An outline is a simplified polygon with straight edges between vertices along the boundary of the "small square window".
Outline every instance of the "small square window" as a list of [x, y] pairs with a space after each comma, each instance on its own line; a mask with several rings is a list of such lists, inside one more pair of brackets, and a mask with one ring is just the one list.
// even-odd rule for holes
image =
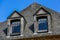
[[47, 16], [43, 16], [41, 17], [37, 17], [38, 27], [38, 32], [47, 32], [48, 30], [48, 23]]

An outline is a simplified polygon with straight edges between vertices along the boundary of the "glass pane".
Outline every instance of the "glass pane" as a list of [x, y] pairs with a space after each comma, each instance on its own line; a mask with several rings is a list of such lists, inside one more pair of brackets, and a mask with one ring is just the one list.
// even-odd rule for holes
[[21, 25], [20, 22], [13, 22], [12, 25], [13, 25], [12, 28], [12, 33], [20, 33], [20, 29]]
[[48, 25], [47, 18], [41, 18], [39, 19], [38, 20], [38, 30], [47, 30], [48, 29]]

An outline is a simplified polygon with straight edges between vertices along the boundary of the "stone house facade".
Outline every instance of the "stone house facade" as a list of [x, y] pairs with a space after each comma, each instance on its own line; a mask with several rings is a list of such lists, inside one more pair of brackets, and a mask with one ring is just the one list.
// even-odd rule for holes
[[17, 12], [16, 10], [13, 12], [12, 13], [7, 19], [5, 22], [0, 23], [0, 40], [11, 40], [16, 39], [29, 38], [35, 37], [46, 36], [56, 35], [60, 35], [60, 14], [57, 12], [51, 9], [37, 3], [34, 3], [32, 4], [25, 9], [20, 12]]

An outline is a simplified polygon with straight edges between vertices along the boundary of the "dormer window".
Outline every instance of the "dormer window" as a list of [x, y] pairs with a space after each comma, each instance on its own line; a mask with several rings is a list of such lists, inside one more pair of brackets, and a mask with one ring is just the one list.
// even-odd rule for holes
[[23, 36], [23, 32], [24, 26], [24, 19], [22, 18], [17, 18], [15, 19], [10, 19], [9, 24], [10, 22], [9, 26], [10, 25], [8, 29], [8, 36], [20, 36], [18, 35]]
[[39, 16], [35, 15], [34, 18], [34, 34], [39, 33], [51, 33], [50, 28], [51, 30], [51, 24], [50, 15], [48, 14], [45, 15], [45, 14], [41, 15], [37, 15]]
[[16, 35], [20, 35], [21, 31], [21, 21], [17, 19], [15, 20], [11, 20], [12, 31], [11, 36]]
[[35, 13], [37, 14], [34, 14], [34, 34], [41, 33], [51, 33], [51, 18], [50, 13], [45, 10], [46, 9], [41, 8], [41, 10], [40, 8], [38, 12]]
[[14, 11], [13, 14], [11, 14], [8, 18], [8, 23], [9, 27], [8, 28], [7, 36], [23, 36], [24, 23], [25, 21], [24, 22], [24, 17], [19, 13], [16, 11]]
[[47, 16], [40, 16], [42, 17], [37, 17], [38, 27], [38, 32], [47, 32], [48, 30], [48, 23]]

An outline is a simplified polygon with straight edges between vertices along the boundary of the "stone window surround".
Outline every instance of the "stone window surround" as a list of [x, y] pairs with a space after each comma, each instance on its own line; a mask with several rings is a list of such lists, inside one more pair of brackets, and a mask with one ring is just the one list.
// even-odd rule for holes
[[[7, 36], [5, 37], [10, 38], [10, 34], [12, 31], [12, 26], [11, 28], [10, 24], [11, 26], [10, 21], [15, 19], [15, 18], [11, 19], [8, 19], [8, 26], [9, 24], [7, 35]], [[20, 19], [21, 21], [21, 30], [20, 34], [22, 35], [19, 36], [23, 36], [23, 32], [24, 24], [24, 18], [22, 17], [20, 18], [16, 18], [16, 19]]]
[[39, 15], [35, 15], [34, 18], [34, 35], [38, 34], [38, 30], [39, 32], [38, 27], [38, 23], [36, 19], [36, 17], [45, 16], [47, 16], [48, 20], [48, 32], [46, 33], [52, 33], [51, 28], [51, 22], [50, 15], [48, 14], [43, 14], [41, 15], [40, 13]]

